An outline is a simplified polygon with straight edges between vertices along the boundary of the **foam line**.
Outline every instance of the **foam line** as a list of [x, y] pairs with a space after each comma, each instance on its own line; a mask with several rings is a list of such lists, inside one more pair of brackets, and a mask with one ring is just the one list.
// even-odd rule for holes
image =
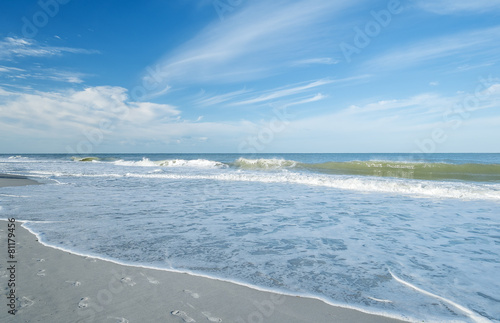
[[465, 314], [476, 322], [481, 323], [489, 323], [490, 321], [483, 317], [478, 315], [472, 311], [463, 306], [445, 298], [427, 291], [420, 288], [410, 283], [403, 280], [395, 275], [389, 270], [389, 272], [394, 279], [398, 282], [408, 287], [428, 296], [438, 299], [456, 308], [465, 313]]
[[363, 313], [381, 316], [394, 319], [413, 322], [417, 322], [419, 320], [414, 318], [409, 318], [405, 316], [392, 313], [378, 311], [370, 311], [360, 307], [351, 306], [346, 304], [335, 303], [321, 298], [315, 295], [304, 293], [289, 293], [271, 289], [265, 288], [234, 280], [225, 279], [197, 273], [189, 272], [191, 271], [173, 269], [127, 263], [107, 258], [77, 252], [64, 248], [51, 245], [42, 240], [40, 234], [39, 234], [27, 226], [30, 223], [35, 221], [16, 220], [16, 222], [22, 223], [22, 227], [26, 229], [38, 239], [38, 242], [47, 247], [76, 255], [113, 263], [123, 266], [157, 270], [169, 272], [187, 274], [193, 276], [226, 282], [264, 292], [267, 292], [292, 297], [301, 297], [318, 300], [331, 306], [355, 310]]
[[[53, 173], [52, 176], [84, 177], [104, 178], [108, 177], [121, 178], [137, 178], [191, 180], [209, 180], [243, 182], [278, 183], [285, 183], [336, 188], [346, 190], [399, 194], [408, 195], [416, 197], [449, 198], [471, 200], [493, 200], [500, 201], [500, 185], [486, 185], [467, 183], [454, 183], [430, 181], [361, 177], [357, 177], [342, 175], [329, 175], [286, 173], [274, 173], [266, 174], [233, 172], [213, 175], [161, 174], [141, 174], [133, 173], [119, 174], [115, 173], [97, 174], [87, 174], [79, 173], [67, 174]], [[35, 177], [37, 175], [29, 175]]]

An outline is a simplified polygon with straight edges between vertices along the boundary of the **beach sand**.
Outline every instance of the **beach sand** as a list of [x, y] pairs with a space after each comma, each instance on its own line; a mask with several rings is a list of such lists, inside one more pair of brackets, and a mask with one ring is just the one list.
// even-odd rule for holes
[[36, 185], [41, 184], [36, 181], [27, 178], [27, 177], [23, 176], [4, 174], [0, 174], [0, 187], [17, 186], [34, 185]]
[[[74, 254], [42, 245], [34, 234], [23, 228], [19, 222], [15, 222], [15, 263], [9, 263], [7, 240], [9, 222], [0, 220], [0, 285], [5, 296], [0, 304], [0, 322], [139, 322], [143, 323], [156, 322], [272, 322], [276, 323], [311, 322], [403, 322], [397, 320], [330, 305], [317, 299], [284, 295], [262, 291], [233, 283], [182, 273], [123, 265], [108, 261]], [[9, 297], [11, 293], [8, 284], [13, 278], [15, 282], [16, 315], [9, 314]], [[26, 178], [1, 178], [0, 182], [7, 180], [9, 184], [30, 183]]]

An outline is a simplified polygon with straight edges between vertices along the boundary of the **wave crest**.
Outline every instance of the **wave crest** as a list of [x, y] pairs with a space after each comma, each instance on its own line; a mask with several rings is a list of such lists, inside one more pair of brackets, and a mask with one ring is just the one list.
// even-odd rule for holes
[[202, 159], [191, 160], [177, 159], [154, 161], [144, 157], [141, 161], [131, 161], [119, 160], [114, 162], [115, 165], [124, 166], [131, 166], [154, 167], [180, 167], [203, 168], [224, 168], [228, 166], [223, 163], [215, 161]]
[[317, 164], [303, 164], [304, 167], [310, 170], [332, 174], [358, 175], [382, 177], [391, 177], [412, 179], [433, 180], [454, 180], [494, 182], [500, 181], [500, 165], [494, 164], [475, 164], [471, 163], [467, 164], [432, 163], [420, 162], [388, 161], [350, 161], [348, 162], [329, 162]]
[[279, 159], [275, 158], [269, 159], [247, 159], [241, 157], [234, 162], [234, 166], [244, 169], [267, 169], [265, 170], [272, 169], [281, 169], [292, 168], [296, 167], [299, 163], [295, 161], [291, 160]]

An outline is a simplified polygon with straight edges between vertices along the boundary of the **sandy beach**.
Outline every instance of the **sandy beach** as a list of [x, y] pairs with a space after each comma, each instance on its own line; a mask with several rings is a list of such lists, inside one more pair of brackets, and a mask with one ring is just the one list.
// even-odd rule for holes
[[37, 185], [40, 184], [36, 181], [27, 178], [27, 177], [23, 176], [4, 174], [0, 174], [0, 187], [16, 186], [33, 185]]
[[[123, 265], [108, 261], [74, 254], [42, 245], [34, 234], [22, 227], [18, 221], [14, 222], [15, 246], [10, 245], [15, 251], [14, 263], [9, 261], [8, 255], [7, 236], [9, 232], [8, 221], [2, 220], [0, 224], [0, 239], [3, 252], [0, 264], [0, 283], [5, 296], [0, 315], [0, 322], [188, 322], [342, 322], [403, 322], [397, 320], [330, 305], [317, 299], [283, 295], [259, 290], [228, 282], [182, 273]], [[1, 186], [33, 184], [31, 179], [1, 175], [0, 180]], [[16, 298], [11, 306], [9, 298]], [[15, 307], [15, 315], [10, 314]]]

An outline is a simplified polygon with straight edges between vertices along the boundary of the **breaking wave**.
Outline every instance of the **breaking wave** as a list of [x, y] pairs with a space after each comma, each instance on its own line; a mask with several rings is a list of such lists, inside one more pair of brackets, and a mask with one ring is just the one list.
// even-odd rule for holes
[[203, 159], [188, 160], [184, 159], [174, 159], [154, 161], [147, 158], [141, 160], [131, 161], [120, 159], [93, 157], [73, 157], [73, 160], [81, 162], [111, 162], [119, 166], [167, 167], [215, 168], [235, 168], [244, 170], [265, 171], [294, 170], [300, 172], [306, 171], [308, 172], [328, 174], [399, 178], [410, 179], [448, 181], [500, 182], [500, 164], [477, 164], [473, 163], [461, 164], [418, 162], [373, 160], [367, 161], [328, 162], [320, 163], [302, 163], [297, 161], [277, 158], [263, 159], [249, 159], [241, 157], [230, 163], [225, 163], [218, 161]]

